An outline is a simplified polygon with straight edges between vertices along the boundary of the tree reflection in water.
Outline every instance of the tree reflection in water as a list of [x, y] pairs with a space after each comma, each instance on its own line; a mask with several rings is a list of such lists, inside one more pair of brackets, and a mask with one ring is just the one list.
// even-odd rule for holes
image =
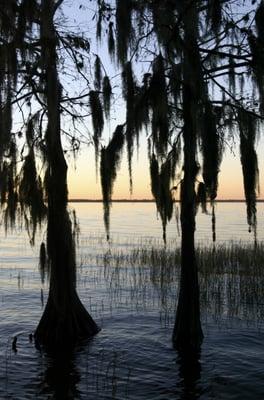
[[74, 352], [66, 352], [64, 353], [50, 354], [46, 356], [46, 367], [42, 381], [41, 386], [41, 394], [48, 393], [52, 395], [51, 399], [62, 399], [67, 400], [74, 399], [76, 400], [80, 398], [80, 394], [77, 388], [77, 384], [79, 383], [80, 379], [80, 374], [77, 367]]
[[180, 399], [183, 400], [194, 400], [199, 399], [202, 393], [202, 388], [200, 384], [201, 373], [200, 352], [197, 352], [185, 350], [185, 351], [178, 352], [178, 356], [176, 361], [178, 365], [179, 371], [179, 384], [181, 396]]

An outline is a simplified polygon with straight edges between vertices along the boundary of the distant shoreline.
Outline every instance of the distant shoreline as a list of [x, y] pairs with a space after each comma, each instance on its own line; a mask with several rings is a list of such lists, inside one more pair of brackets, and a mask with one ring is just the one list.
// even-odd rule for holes
[[[113, 202], [111, 203], [155, 203], [155, 200], [151, 199], [116, 199], [111, 201]], [[100, 199], [70, 199], [69, 202], [72, 203], [101, 203], [104, 201]], [[218, 199], [220, 200], [216, 200], [216, 203], [245, 203], [245, 199]], [[263, 203], [264, 199], [259, 199], [258, 198], [257, 203]], [[175, 202], [179, 203], [179, 200], [175, 200]]]

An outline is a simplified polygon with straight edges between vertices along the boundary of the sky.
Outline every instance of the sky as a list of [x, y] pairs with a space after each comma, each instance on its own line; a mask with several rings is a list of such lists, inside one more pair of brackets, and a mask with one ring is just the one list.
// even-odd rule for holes
[[[129, 179], [128, 175], [126, 153], [123, 154], [123, 158], [114, 187], [113, 199], [152, 199], [150, 184], [149, 168], [147, 156], [146, 144], [143, 142], [139, 150], [139, 153], [135, 152], [133, 160], [133, 192], [130, 196], [129, 187]], [[94, 151], [91, 147], [90, 149], [83, 149], [76, 162], [69, 160], [69, 197], [72, 199], [101, 199], [100, 175], [96, 180], [94, 155]], [[218, 199], [244, 199], [243, 184], [243, 180], [239, 155], [238, 148], [234, 148], [232, 153], [228, 149], [224, 155], [222, 164], [220, 168], [219, 178]], [[263, 138], [259, 144], [258, 151], [260, 179], [260, 194], [259, 198], [264, 198], [264, 161], [261, 155], [264, 154], [264, 131]]]
[[[135, 152], [133, 160], [133, 192], [131, 196], [129, 189], [129, 180], [127, 168], [126, 155], [124, 151], [122, 163], [114, 187], [113, 199], [152, 199], [147, 152], [146, 141], [142, 134], [142, 139], [140, 143], [139, 153]], [[92, 146], [82, 149], [76, 161], [69, 160], [68, 180], [69, 196], [70, 199], [101, 199], [100, 175], [96, 179], [94, 153]], [[242, 172], [241, 169], [238, 146], [235, 146], [231, 151], [227, 149], [224, 155], [222, 164], [220, 169], [219, 180], [218, 199], [243, 199], [244, 197]], [[64, 10], [66, 17], [82, 30], [86, 28], [89, 37], [89, 31], [94, 33], [94, 26], [95, 22], [92, 18], [93, 14], [92, 5], [93, 1], [84, 7], [82, 0], [76, 0], [74, 3], [66, 0]], [[262, 139], [261, 137], [258, 146], [259, 169], [260, 175], [260, 194], [259, 198], [264, 198], [264, 161], [262, 156], [264, 148], [264, 131]], [[114, 123], [106, 124], [105, 133], [105, 142], [107, 145], [108, 140], [118, 121], [124, 122], [124, 110], [116, 109], [113, 116]], [[100, 52], [101, 56], [110, 76], [116, 75], [116, 71], [104, 55], [107, 51], [101, 51], [93, 38], [91, 44], [91, 51], [96, 54]], [[89, 121], [88, 121], [87, 131], [93, 131]], [[87, 25], [87, 18], [91, 20]]]

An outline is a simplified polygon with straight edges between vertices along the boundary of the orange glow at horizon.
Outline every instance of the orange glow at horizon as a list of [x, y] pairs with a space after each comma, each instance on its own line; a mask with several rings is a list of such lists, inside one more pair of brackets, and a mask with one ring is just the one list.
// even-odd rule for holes
[[[126, 154], [124, 154], [121, 166], [117, 174], [117, 179], [114, 185], [113, 199], [152, 199], [151, 189], [150, 184], [149, 169], [146, 151], [143, 147], [143, 151], [137, 156], [135, 153], [133, 163], [133, 192], [131, 196], [129, 189], [129, 180], [127, 166]], [[100, 171], [96, 180], [94, 155], [92, 149], [82, 153], [76, 162], [75, 169], [73, 161], [69, 165], [69, 185], [69, 199], [101, 199], [102, 197], [100, 182]], [[220, 168], [219, 178], [218, 199], [228, 199], [232, 200], [237, 199], [244, 199], [243, 180], [239, 156], [236, 151], [236, 155], [227, 154], [224, 158]], [[262, 179], [262, 171], [264, 171], [264, 161], [259, 157], [260, 185], [260, 193], [259, 198], [264, 198], [264, 189]]]

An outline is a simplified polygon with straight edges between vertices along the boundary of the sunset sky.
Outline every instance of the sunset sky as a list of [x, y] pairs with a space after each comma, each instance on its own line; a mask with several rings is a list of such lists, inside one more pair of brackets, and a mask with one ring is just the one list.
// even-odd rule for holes
[[[94, 151], [91, 145], [89, 149], [83, 148], [76, 162], [69, 161], [69, 197], [72, 199], [101, 199], [100, 175], [96, 181], [94, 155]], [[134, 185], [132, 197], [130, 196], [129, 189], [129, 182], [127, 170], [126, 153], [123, 154], [123, 160], [114, 189], [113, 199], [127, 198], [125, 199], [151, 199], [152, 197], [150, 186], [149, 166], [148, 164], [146, 140], [142, 139], [138, 157], [135, 150], [133, 162], [133, 177]], [[73, 2], [66, 3], [64, 10], [64, 15], [72, 27], [85, 31], [89, 38], [91, 36], [91, 54], [99, 54], [109, 76], [118, 76], [119, 71], [109, 61], [104, 43], [100, 46], [94, 38], [95, 26], [93, 3], [85, 4], [80, 0]], [[227, 149], [224, 156], [219, 177], [219, 184], [218, 199], [243, 199], [244, 197], [242, 176], [238, 146], [231, 151]], [[115, 128], [117, 123], [123, 123], [125, 120], [125, 110], [117, 105], [113, 111], [111, 126], [105, 123], [104, 144], [108, 144], [108, 139]], [[264, 131], [263, 138], [259, 141], [258, 150], [260, 178], [260, 198], [264, 198], [264, 161], [262, 156], [264, 148]], [[88, 121], [87, 132], [92, 130], [91, 126]], [[144, 69], [143, 63], [140, 68]], [[114, 91], [118, 91], [117, 87]]]
[[[74, 198], [83, 199], [101, 199], [100, 175], [96, 182], [94, 155], [92, 147], [91, 150], [83, 149], [75, 164], [72, 160], [69, 163], [69, 196], [72, 200]], [[127, 199], [152, 199], [150, 184], [149, 167], [148, 163], [146, 146], [143, 142], [139, 152], [139, 157], [137, 157], [136, 150], [133, 161], [133, 179], [134, 185], [132, 197], [130, 196], [129, 189], [129, 182], [127, 168], [126, 153], [123, 154], [123, 160], [114, 188], [114, 199], [126, 198]], [[244, 199], [242, 174], [238, 149], [233, 149], [235, 154], [231, 154], [230, 150], [226, 150], [221, 167], [219, 178], [219, 184], [218, 199]], [[260, 198], [264, 198], [264, 161], [262, 156], [264, 148], [264, 137], [259, 144], [258, 151], [260, 178]]]

